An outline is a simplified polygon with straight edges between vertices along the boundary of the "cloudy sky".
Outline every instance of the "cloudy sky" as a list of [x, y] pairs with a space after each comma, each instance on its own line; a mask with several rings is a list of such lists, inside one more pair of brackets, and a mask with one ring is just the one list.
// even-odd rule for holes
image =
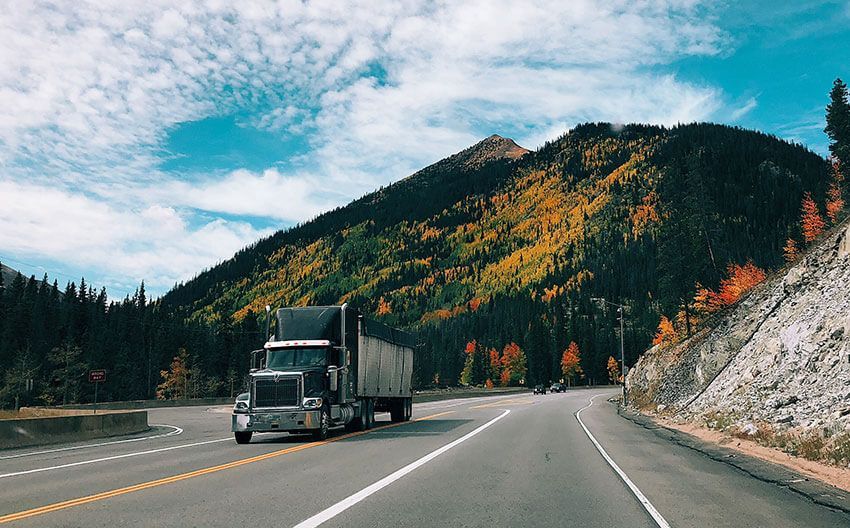
[[3, 2], [0, 14], [0, 262], [39, 277], [46, 271], [62, 283], [82, 276], [120, 298], [142, 281], [156, 294], [227, 257], [246, 244], [398, 179], [496, 132], [532, 149], [583, 121], [675, 123], [707, 120], [761, 129], [826, 154], [823, 110], [833, 78], [848, 77], [850, 2], [727, 2], [672, 1], [571, 2], [471, 1], [262, 2], [126, 0], [104, 3], [75, 1]]

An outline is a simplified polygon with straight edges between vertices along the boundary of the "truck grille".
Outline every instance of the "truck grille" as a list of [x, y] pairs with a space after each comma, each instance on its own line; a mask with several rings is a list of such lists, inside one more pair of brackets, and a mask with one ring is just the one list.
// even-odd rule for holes
[[296, 407], [299, 405], [299, 395], [298, 378], [288, 377], [287, 378], [271, 379], [257, 379], [255, 382], [255, 396], [254, 407], [261, 408]]

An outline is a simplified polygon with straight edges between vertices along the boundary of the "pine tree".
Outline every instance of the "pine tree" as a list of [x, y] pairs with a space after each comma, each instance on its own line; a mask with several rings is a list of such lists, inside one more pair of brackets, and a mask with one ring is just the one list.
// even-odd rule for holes
[[843, 175], [840, 162], [836, 157], [831, 162], [832, 172], [832, 180], [828, 189], [826, 207], [827, 215], [832, 224], [836, 224], [839, 220], [840, 215], [845, 203], [843, 199], [842, 193]]
[[826, 108], [826, 126], [824, 130], [832, 141], [829, 148], [831, 153], [843, 163], [850, 164], [850, 105], [848, 101], [848, 86], [838, 77], [834, 82], [833, 87], [830, 92], [830, 102]]
[[82, 349], [69, 342], [67, 342], [52, 349], [48, 355], [48, 360], [54, 367], [51, 376], [51, 385], [55, 388], [44, 396], [45, 400], [63, 404], [72, 403], [79, 401], [84, 376], [89, 366], [81, 361]]

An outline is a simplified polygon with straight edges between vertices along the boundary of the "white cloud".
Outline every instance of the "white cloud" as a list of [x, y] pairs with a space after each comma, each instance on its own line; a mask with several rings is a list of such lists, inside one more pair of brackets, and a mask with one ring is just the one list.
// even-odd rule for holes
[[149, 189], [148, 192], [158, 196], [158, 201], [168, 202], [176, 206], [185, 206], [212, 212], [218, 212], [233, 215], [264, 217], [287, 221], [293, 223], [316, 215], [332, 207], [336, 203], [321, 197], [323, 187], [320, 181], [315, 181], [308, 176], [286, 176], [273, 169], [268, 169], [259, 174], [244, 170], [237, 170], [220, 179], [194, 185], [183, 181], [174, 181], [159, 189]]
[[24, 257], [39, 257], [67, 263], [76, 267], [100, 270], [98, 284], [117, 285], [119, 291], [127, 291], [144, 279], [153, 291], [163, 291], [179, 280], [183, 280], [238, 250], [250, 241], [269, 234], [268, 230], [257, 230], [247, 223], [212, 220], [192, 229], [175, 209], [156, 205], [133, 209], [116, 208], [91, 197], [45, 186], [0, 181], [0, 194], [4, 202], [0, 214], [0, 248]]
[[[402, 176], [493, 133], [517, 132], [516, 140], [533, 147], [582, 120], [641, 121], [671, 124], [709, 118], [720, 107], [721, 93], [712, 87], [686, 83], [664, 72], [664, 65], [687, 55], [717, 55], [728, 45], [709, 8], [692, 0], [622, 1], [600, 5], [589, 0], [516, 2], [506, 0], [434, 3], [423, 0], [350, 2], [316, 1], [174, 3], [164, 0], [130, 0], [110, 3], [8, 2], [0, 7], [0, 132], [0, 181], [33, 202], [42, 189], [55, 207], [65, 198], [74, 213], [61, 222], [63, 207], [47, 208], [28, 215], [2, 215], [1, 232], [44, 232], [44, 238], [0, 238], [0, 249], [55, 258], [78, 258], [67, 245], [91, 237], [91, 268], [105, 274], [116, 270], [163, 284], [192, 275], [201, 266], [226, 257], [259, 233], [247, 224], [222, 220], [199, 223], [187, 208], [201, 209], [209, 214], [258, 216], [296, 222]], [[158, 169], [165, 138], [178, 123], [239, 112], [246, 124], [285, 135], [303, 135], [310, 147], [295, 171], [237, 171], [181, 178]], [[127, 232], [154, 225], [148, 244], [128, 242]], [[60, 222], [63, 238], [46, 232]], [[159, 235], [179, 242], [156, 240]]]
[[730, 121], [736, 121], [749, 113], [757, 107], [757, 101], [755, 97], [750, 97], [743, 105], [733, 110], [730, 115]]

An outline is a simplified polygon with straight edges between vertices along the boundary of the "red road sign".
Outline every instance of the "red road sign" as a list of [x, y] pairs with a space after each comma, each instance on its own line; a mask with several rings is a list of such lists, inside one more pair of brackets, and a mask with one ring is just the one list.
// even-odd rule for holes
[[105, 370], [93, 370], [89, 372], [89, 382], [103, 382], [106, 378], [106, 374]]

